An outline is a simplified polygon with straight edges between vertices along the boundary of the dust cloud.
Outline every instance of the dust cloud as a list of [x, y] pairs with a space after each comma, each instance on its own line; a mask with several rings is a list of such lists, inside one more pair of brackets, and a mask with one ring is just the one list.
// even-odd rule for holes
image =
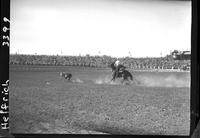
[[[140, 75], [136, 75], [134, 77], [134, 81], [128, 83], [132, 85], [133, 85], [149, 87], [190, 87], [190, 77], [188, 76], [180, 76], [172, 74], [166, 75], [155, 75], [144, 74]], [[116, 81], [111, 81], [111, 77], [109, 76], [102, 76], [95, 80], [94, 79], [94, 83], [97, 84], [104, 84], [117, 85], [122, 84], [122, 81], [119, 79], [114, 80]]]
[[81, 79], [77, 78], [76, 79], [71, 81], [74, 83], [83, 83], [83, 81]]
[[95, 84], [107, 84], [116, 85], [121, 84], [121, 81], [118, 79], [114, 80], [116, 81], [111, 81], [111, 77], [109, 75], [107, 76], [102, 76], [95, 80], [94, 81]]
[[141, 75], [143, 76], [138, 76], [137, 79], [142, 83], [140, 84], [148, 87], [190, 87], [190, 79], [188, 78], [183, 77], [179, 77], [175, 75], [163, 76], [159, 75], [161, 76], [149, 76]]

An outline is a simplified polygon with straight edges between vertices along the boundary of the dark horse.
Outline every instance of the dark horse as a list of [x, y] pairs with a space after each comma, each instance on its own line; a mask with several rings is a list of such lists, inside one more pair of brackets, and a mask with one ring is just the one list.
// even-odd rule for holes
[[116, 66], [115, 68], [114, 64], [113, 62], [110, 66], [112, 70], [112, 72], [113, 72], [111, 81], [115, 80], [115, 78], [123, 78], [123, 80], [128, 80], [129, 77], [132, 81], [133, 79], [133, 78], [132, 74], [128, 71], [127, 71], [125, 66], [121, 65], [119, 65], [119, 72], [117, 77], [116, 74]]

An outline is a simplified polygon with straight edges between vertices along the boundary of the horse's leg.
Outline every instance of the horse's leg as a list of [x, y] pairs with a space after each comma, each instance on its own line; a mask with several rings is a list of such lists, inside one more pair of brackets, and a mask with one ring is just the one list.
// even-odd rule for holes
[[131, 73], [130, 76], [130, 77], [133, 82], [133, 77]]
[[127, 84], [128, 81], [129, 83], [129, 80], [127, 74], [124, 74], [122, 84], [125, 84], [123, 83]]
[[114, 80], [114, 76], [112, 75], [111, 81], [113, 81]]
[[115, 76], [113, 76], [111, 80], [111, 81], [115, 81]]
[[129, 80], [133, 81], [133, 77], [131, 73], [127, 71], [125, 74], [126, 74], [126, 79]]
[[132, 81], [133, 81], [133, 80], [132, 76], [128, 76], [127, 79], [127, 80]]
[[126, 74], [124, 74], [123, 77], [123, 82], [126, 81], [128, 81], [128, 78]]
[[117, 72], [113, 72], [111, 81], [115, 81], [116, 73]]
[[124, 76], [121, 82], [123, 84], [125, 80]]

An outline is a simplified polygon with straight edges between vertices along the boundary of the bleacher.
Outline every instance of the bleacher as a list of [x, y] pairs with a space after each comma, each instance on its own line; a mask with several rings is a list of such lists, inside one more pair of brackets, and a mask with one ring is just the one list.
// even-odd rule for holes
[[[39, 65], [68, 66], [79, 66], [90, 67], [107, 68], [112, 62], [116, 60], [116, 58], [104, 55], [105, 56], [92, 56], [88, 55], [84, 56], [64, 56], [54, 55], [50, 56], [44, 55], [29, 55], [15, 54], [11, 54], [10, 57], [10, 64], [23, 65]], [[120, 58], [120, 60], [124, 66], [125, 66], [132, 69], [163, 69], [184, 70], [189, 70], [190, 68], [190, 60], [174, 60], [171, 55], [168, 55], [164, 57], [152, 58], [149, 57], [145, 58], [136, 58], [128, 57]]]

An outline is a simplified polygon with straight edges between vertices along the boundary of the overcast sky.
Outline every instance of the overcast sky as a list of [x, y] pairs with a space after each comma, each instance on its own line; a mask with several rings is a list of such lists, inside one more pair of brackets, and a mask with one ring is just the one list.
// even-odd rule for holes
[[154, 0], [11, 0], [11, 30], [10, 34], [11, 40], [10, 53], [30, 54], [61, 55], [83, 55], [87, 54], [94, 55], [107, 55], [117, 57], [123, 57], [127, 56], [138, 57], [158, 57], [162, 54], [163, 56], [169, 54], [170, 50], [178, 49], [179, 50], [191, 50], [191, 1], [176, 1]]

